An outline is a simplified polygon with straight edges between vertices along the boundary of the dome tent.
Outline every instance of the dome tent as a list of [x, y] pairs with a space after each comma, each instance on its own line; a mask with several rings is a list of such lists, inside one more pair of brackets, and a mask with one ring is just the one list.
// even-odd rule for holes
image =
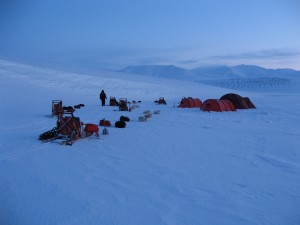
[[188, 98], [185, 97], [183, 98], [182, 99], [179, 106], [177, 107], [184, 108], [201, 108], [202, 104], [201, 100], [197, 98], [188, 97]]
[[219, 99], [222, 100], [228, 100], [232, 102], [234, 106], [238, 109], [243, 109], [256, 108], [249, 98], [247, 97], [241, 97], [240, 95], [233, 93], [229, 93], [224, 95]]
[[248, 106], [248, 108], [256, 108], [254, 104], [252, 102], [248, 97], [243, 97], [246, 102]]
[[215, 111], [219, 112], [228, 111], [236, 111], [236, 107], [233, 104], [233, 103], [227, 100], [209, 99], [208, 99], [204, 101], [201, 108], [202, 111]]

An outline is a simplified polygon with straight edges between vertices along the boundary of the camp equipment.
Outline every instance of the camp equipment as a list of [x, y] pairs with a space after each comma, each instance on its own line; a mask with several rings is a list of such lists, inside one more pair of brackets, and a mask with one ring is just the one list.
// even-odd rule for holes
[[99, 129], [98, 125], [94, 124], [84, 124], [82, 123], [84, 127], [85, 136], [91, 136], [94, 132], [96, 136], [99, 137]]
[[108, 135], [108, 130], [105, 126], [102, 133], [102, 135]]
[[109, 105], [112, 106], [119, 106], [119, 104], [115, 97], [110, 97], [110, 101]]
[[162, 104], [166, 105], [167, 104], [164, 98], [165, 97], [160, 97], [159, 99], [154, 102], [158, 104]]
[[120, 98], [119, 101], [119, 111], [128, 111], [128, 104], [127, 106], [128, 103], [126, 98]]
[[55, 116], [57, 116], [63, 113], [63, 111], [62, 100], [52, 100], [52, 117]]
[[124, 121], [119, 121], [115, 122], [115, 127], [120, 128], [125, 128], [126, 126], [126, 122]]
[[109, 126], [111, 126], [111, 122], [108, 120], [103, 119], [99, 121], [99, 126], [111, 127]]
[[68, 141], [71, 146], [73, 142], [82, 137], [81, 131], [81, 127], [80, 118], [78, 117], [74, 117], [73, 112], [64, 111], [64, 115], [60, 115], [58, 116], [57, 125], [57, 131], [59, 136]]
[[130, 122], [128, 121], [130, 121], [129, 117], [124, 116], [120, 116], [120, 121]]

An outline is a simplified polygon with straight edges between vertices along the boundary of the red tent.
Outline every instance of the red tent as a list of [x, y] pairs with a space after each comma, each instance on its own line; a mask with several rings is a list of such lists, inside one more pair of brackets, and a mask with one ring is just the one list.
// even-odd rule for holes
[[231, 102], [227, 100], [209, 99], [205, 101], [204, 101], [201, 108], [202, 111], [215, 111], [219, 112], [228, 111], [236, 111], [236, 107]]
[[197, 98], [187, 97], [189, 98], [182, 98], [182, 99], [179, 106], [177, 107], [184, 108], [201, 108], [202, 104], [201, 100]]

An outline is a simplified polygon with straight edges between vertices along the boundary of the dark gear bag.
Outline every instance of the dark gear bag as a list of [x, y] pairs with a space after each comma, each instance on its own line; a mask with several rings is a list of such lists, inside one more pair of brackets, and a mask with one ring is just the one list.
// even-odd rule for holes
[[118, 121], [115, 123], [115, 127], [120, 128], [125, 128], [126, 126], [126, 122], [122, 121]]

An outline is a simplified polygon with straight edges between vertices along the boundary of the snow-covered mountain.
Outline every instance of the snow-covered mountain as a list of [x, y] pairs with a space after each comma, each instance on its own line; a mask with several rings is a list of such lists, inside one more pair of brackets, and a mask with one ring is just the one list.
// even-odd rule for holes
[[[154, 76], [108, 71], [100, 71], [96, 74], [85, 74], [42, 68], [0, 60], [0, 204], [0, 225], [51, 225], [55, 224], [70, 225], [95, 224], [154, 225], [152, 224], [179, 225], [193, 224], [198, 225], [298, 225], [300, 220], [299, 210], [300, 206], [300, 156], [299, 152], [300, 140], [300, 128], [299, 103], [300, 94], [299, 75], [289, 78], [295, 87], [292, 94], [289, 86], [281, 83], [285, 80], [277, 80], [278, 85], [267, 89], [261, 82], [251, 83], [236, 82], [235, 78], [219, 79], [225, 82], [222, 88], [214, 77], [208, 78], [212, 81], [209, 85], [202, 81], [173, 79], [158, 74]], [[92, 137], [78, 140], [71, 146], [60, 145], [55, 142], [42, 143], [37, 136], [55, 127], [57, 119], [51, 116], [52, 100], [62, 100], [64, 106], [73, 106], [81, 103], [86, 105], [73, 113], [81, 122], [96, 124], [102, 119], [110, 120], [113, 126], [108, 127], [109, 135], [100, 134], [100, 138]], [[197, 108], [176, 108], [183, 96], [197, 97], [203, 101], [209, 98], [219, 98], [223, 95], [232, 92], [250, 98], [257, 108], [249, 110], [238, 110], [234, 112], [204, 112]], [[98, 95], [103, 88], [108, 96], [141, 101], [133, 111], [119, 111], [117, 107], [101, 106]], [[117, 128], [113, 125], [123, 115], [131, 119], [123, 130]], [[145, 122], [137, 121], [147, 111], [152, 112], [152, 117]], [[158, 105], [153, 102], [160, 97], [164, 97], [168, 105]], [[243, 81], [253, 79], [244, 72]], [[172, 67], [167, 67], [173, 71], [182, 71]], [[269, 79], [278, 79], [270, 75]], [[154, 114], [158, 109], [160, 114]]]
[[267, 69], [262, 67], [251, 65], [239, 65], [235, 66], [231, 66], [230, 68], [234, 74], [237, 74], [241, 76], [255, 77], [253, 76], [259, 77], [270, 76], [274, 77], [283, 76], [300, 76], [300, 71], [298, 71], [290, 69]]
[[121, 70], [121, 72], [140, 74], [145, 75], [160, 76], [170, 78], [178, 78], [183, 79], [184, 76], [188, 77], [192, 75], [200, 79], [205, 78], [205, 79], [220, 78], [238, 78], [247, 77], [249, 78], [270, 76], [274, 77], [281, 76], [300, 76], [300, 71], [289, 69], [267, 69], [262, 67], [251, 65], [247, 65], [227, 66], [223, 65], [211, 66], [204, 66], [198, 67], [194, 69], [186, 69], [170, 65], [144, 65], [140, 66], [129, 66]]
[[251, 65], [223, 66], [225, 65], [211, 66], [204, 66], [189, 70], [178, 67], [172, 66], [154, 65], [156, 66], [129, 66], [119, 72], [121, 72], [144, 75], [192, 81], [222, 87], [236, 89], [246, 89], [250, 91], [254, 88], [258, 88], [263, 90], [281, 86], [289, 87], [290, 91], [294, 91], [298, 86], [294, 84], [300, 80], [296, 78], [300, 77], [300, 71], [289, 69], [267, 69], [262, 67]]

